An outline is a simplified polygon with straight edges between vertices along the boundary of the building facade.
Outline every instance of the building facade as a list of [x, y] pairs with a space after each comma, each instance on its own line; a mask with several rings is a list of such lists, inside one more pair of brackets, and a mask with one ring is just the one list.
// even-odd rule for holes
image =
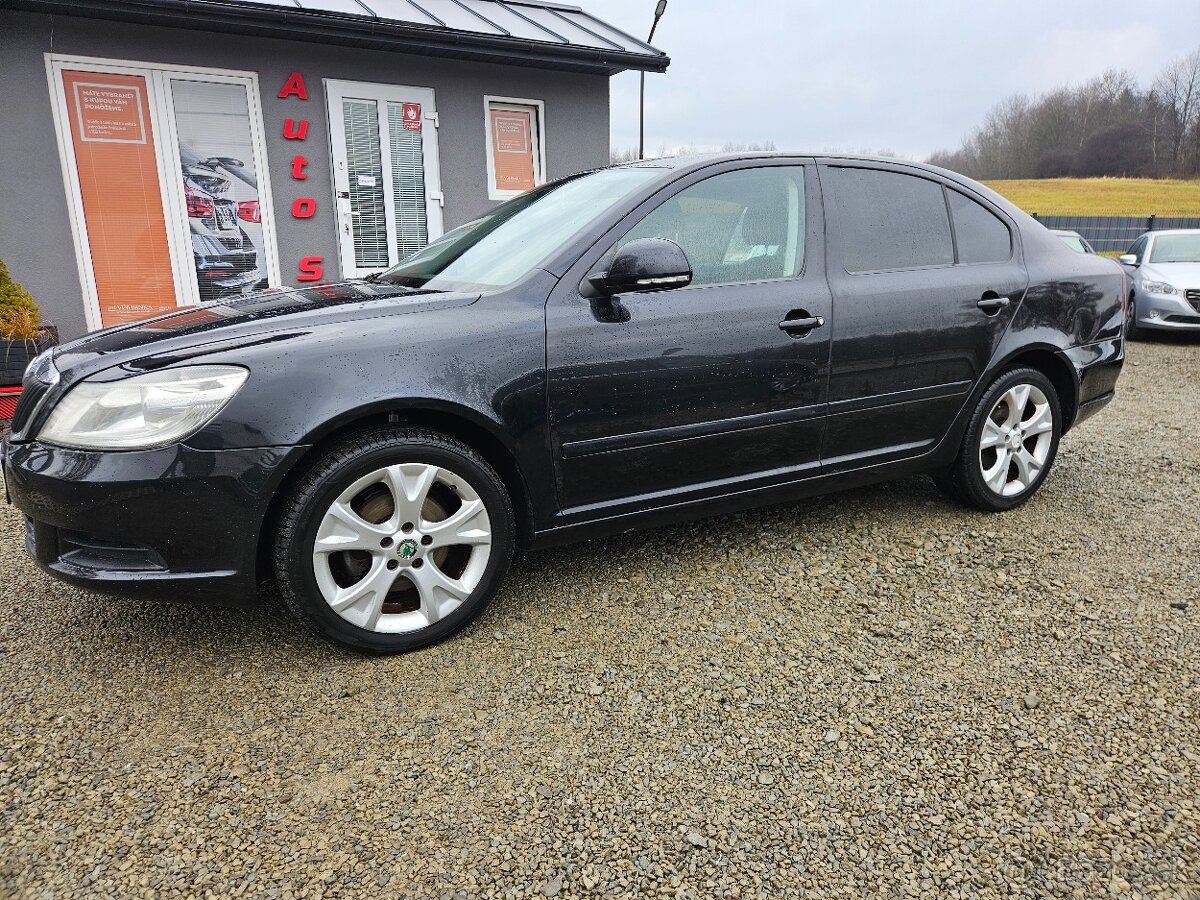
[[386, 268], [435, 238], [540, 183], [608, 163], [609, 76], [628, 68], [662, 72], [667, 56], [575, 7], [505, 0], [346, 0], [250, 2], [235, 0], [0, 0], [0, 255], [66, 339], [182, 306], [276, 286], [357, 277]]

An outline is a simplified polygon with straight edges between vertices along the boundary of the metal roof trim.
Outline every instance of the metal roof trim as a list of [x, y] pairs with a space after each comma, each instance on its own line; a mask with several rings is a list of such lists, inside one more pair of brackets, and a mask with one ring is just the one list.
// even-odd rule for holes
[[[606, 74], [632, 69], [655, 72], [665, 72], [671, 59], [660, 51], [576, 7], [565, 4], [531, 2], [527, 0], [490, 0], [558, 40], [518, 37], [462, 4], [458, 4], [502, 33], [475, 32], [418, 22], [379, 18], [370, 7], [370, 0], [355, 0], [365, 11], [360, 14], [240, 0], [0, 0], [0, 6], [37, 12], [249, 34], [261, 37], [265, 26], [276, 26], [274, 36], [287, 39], [312, 40], [401, 52]], [[609, 46], [605, 47], [572, 43], [513, 8], [523, 6], [566, 12], [561, 17]], [[642, 50], [627, 49], [604, 37], [602, 31], [621, 36]], [[431, 19], [437, 19], [423, 3], [408, 1]]]

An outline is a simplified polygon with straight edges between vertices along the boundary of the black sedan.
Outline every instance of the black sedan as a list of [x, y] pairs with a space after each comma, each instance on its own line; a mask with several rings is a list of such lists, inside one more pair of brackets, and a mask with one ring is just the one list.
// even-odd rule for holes
[[403, 651], [441, 640], [473, 620], [496, 590], [515, 550], [784, 501], [920, 472], [930, 473], [950, 495], [985, 511], [1009, 510], [1035, 494], [1053, 464], [1060, 436], [1110, 401], [1123, 361], [1124, 275], [1111, 260], [1071, 252], [1058, 238], [993, 192], [945, 170], [883, 160], [782, 155], [742, 155], [635, 163], [582, 174], [537, 189], [448, 234], [393, 269], [364, 280], [259, 294], [94, 333], [32, 363], [3, 462], [11, 498], [26, 516], [28, 552], [49, 572], [76, 584], [128, 594], [232, 604], [255, 602], [259, 582], [274, 577], [287, 604], [330, 639], [360, 651]]

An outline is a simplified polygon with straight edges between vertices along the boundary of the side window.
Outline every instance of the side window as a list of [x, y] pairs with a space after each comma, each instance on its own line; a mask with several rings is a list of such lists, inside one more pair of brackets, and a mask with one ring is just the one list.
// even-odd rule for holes
[[947, 190], [953, 222], [959, 263], [970, 264], [1008, 261], [1012, 254], [1011, 235], [1006, 225], [982, 205], [954, 190]]
[[804, 168], [787, 166], [739, 170], [714, 176], [689, 187], [665, 201], [617, 242], [617, 248], [632, 240], [652, 237], [667, 238], [677, 243], [686, 253], [693, 269], [693, 285], [730, 283], [794, 277], [803, 269], [805, 223]]
[[941, 184], [902, 173], [870, 169], [833, 167], [828, 170], [834, 187], [833, 196], [840, 224], [839, 233], [844, 264], [847, 272], [856, 273], [952, 264], [954, 257], [949, 218]]
[[1127, 253], [1135, 256], [1141, 262], [1148, 243], [1148, 239], [1145, 235], [1136, 240], [1134, 244], [1129, 249]]

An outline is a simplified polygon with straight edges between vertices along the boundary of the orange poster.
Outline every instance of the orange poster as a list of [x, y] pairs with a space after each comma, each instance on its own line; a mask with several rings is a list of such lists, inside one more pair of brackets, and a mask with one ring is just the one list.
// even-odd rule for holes
[[531, 110], [490, 109], [491, 140], [496, 191], [528, 191], [535, 187], [534, 155]]
[[92, 263], [103, 327], [139, 320], [177, 307], [149, 109], [145, 77], [92, 72], [63, 71], [63, 80]]

